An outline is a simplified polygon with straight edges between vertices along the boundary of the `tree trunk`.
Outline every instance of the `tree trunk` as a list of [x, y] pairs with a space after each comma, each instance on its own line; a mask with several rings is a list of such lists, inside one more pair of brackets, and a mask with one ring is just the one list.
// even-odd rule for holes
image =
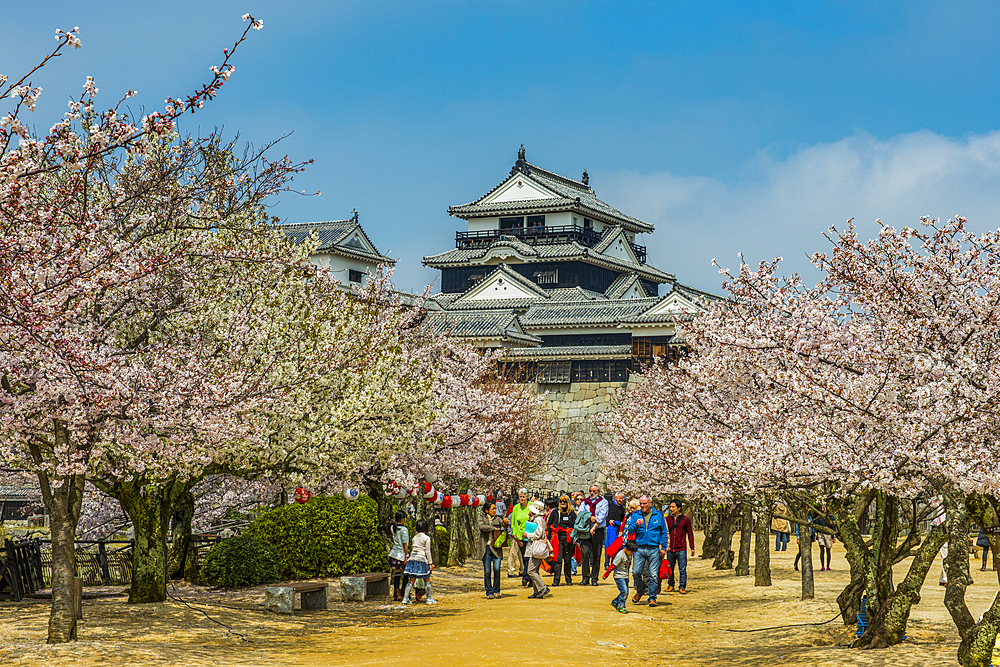
[[52, 552], [51, 574], [52, 584], [52, 603], [49, 620], [47, 643], [52, 644], [74, 641], [78, 638], [75, 598], [75, 580], [77, 567], [75, 547], [75, 535], [81, 511], [85, 479], [84, 475], [63, 476], [61, 486], [53, 488], [46, 473], [39, 473], [40, 484], [44, 500], [50, 515], [50, 532]]
[[749, 576], [750, 572], [749, 562], [750, 558], [751, 546], [753, 527], [753, 508], [751, 499], [745, 498], [741, 504], [741, 536], [738, 563], [735, 569], [735, 574], [739, 576]]
[[735, 504], [726, 508], [719, 525], [720, 529], [717, 536], [717, 547], [713, 567], [717, 570], [733, 569], [734, 554], [732, 550], [732, 539], [735, 532], [737, 521], [740, 517], [740, 504]]
[[[958, 652], [958, 658], [962, 667], [986, 667], [992, 663], [1000, 622], [1000, 595], [999, 593], [980, 621], [963, 636]], [[993, 497], [979, 494], [970, 494], [965, 501], [965, 506], [980, 528], [986, 531], [1000, 526], [1000, 501]], [[991, 544], [994, 565], [1000, 552], [1000, 534], [989, 532], [987, 536]], [[996, 574], [1000, 580], [1000, 571]]]
[[171, 579], [182, 578], [193, 584], [198, 583], [198, 571], [194, 545], [192, 539], [192, 525], [195, 501], [193, 494], [189, 492], [183, 496], [171, 518], [171, 544], [169, 560], [169, 573]]
[[897, 589], [884, 602], [878, 612], [870, 616], [870, 625], [864, 635], [856, 640], [852, 646], [862, 648], [886, 648], [901, 642], [905, 634], [907, 622], [912, 606], [920, 601], [920, 590], [937, 553], [948, 537], [942, 526], [933, 526], [912, 561], [906, 576]]
[[992, 664], [1000, 623], [1000, 593], [995, 598], [990, 608], [985, 612], [981, 621], [971, 629], [963, 638], [959, 646], [958, 655], [959, 662], [962, 667], [988, 667]]
[[946, 513], [946, 528], [948, 535], [948, 553], [943, 564], [947, 578], [947, 585], [944, 597], [944, 604], [957, 628], [960, 637], [964, 637], [977, 624], [965, 601], [966, 588], [971, 581], [969, 570], [968, 537], [972, 522], [964, 502], [964, 496], [947, 494], [943, 497]]
[[770, 499], [763, 499], [757, 518], [755, 530], [755, 553], [754, 586], [772, 586], [770, 567], [770, 527], [773, 504]]
[[[75, 599], [75, 580], [77, 567], [75, 547], [75, 536], [80, 516], [86, 479], [84, 475], [71, 475], [58, 478], [57, 484], [53, 484], [46, 472], [40, 471], [38, 475], [42, 497], [49, 514], [52, 555], [51, 570], [52, 592], [52, 602], [48, 627], [47, 644], [55, 644], [78, 640], [78, 634]], [[56, 449], [67, 449], [71, 448], [69, 432], [60, 420], [53, 420], [53, 442]], [[46, 459], [37, 445], [29, 443], [29, 449], [35, 464], [41, 469]]]
[[715, 558], [719, 549], [719, 544], [722, 534], [724, 518], [728, 513], [726, 505], [723, 505], [712, 510], [706, 518], [704, 530], [705, 535], [702, 547], [701, 559]]
[[[883, 604], [893, 594], [892, 567], [898, 554], [897, 546], [899, 527], [899, 500], [882, 492], [868, 492], [852, 502], [846, 499], [831, 499], [830, 503], [834, 516], [838, 533], [847, 552], [852, 572], [852, 581], [837, 598], [846, 624], [856, 623], [856, 615], [862, 590], [866, 597], [866, 610], [870, 618], [877, 617]], [[873, 527], [871, 546], [867, 544], [859, 529], [859, 519], [873, 501], [875, 502], [875, 511], [871, 523]], [[859, 578], [864, 584], [858, 585]]]
[[102, 490], [119, 501], [132, 522], [135, 535], [133, 551], [133, 576], [129, 594], [129, 603], [144, 603], [161, 602], [166, 599], [167, 549], [166, 537], [170, 518], [198, 480], [194, 478], [183, 481], [172, 479], [158, 485], [142, 477], [137, 477], [130, 480], [121, 480], [110, 484], [99, 481], [93, 482]]
[[461, 538], [461, 516], [463, 507], [453, 507], [447, 510], [449, 539], [448, 561], [447, 566], [452, 567], [457, 566], [460, 560]]
[[[814, 588], [814, 580], [812, 556], [812, 529], [808, 526], [798, 524], [797, 528], [798, 536], [798, 546], [801, 576], [801, 600], [814, 599], [815, 595]], [[809, 519], [806, 507], [803, 503], [790, 504], [790, 510], [795, 512], [799, 519]]]
[[377, 510], [377, 523], [380, 536], [387, 545], [391, 544], [394, 516], [398, 503], [395, 498], [387, 494], [385, 485], [381, 480], [381, 475], [366, 476], [361, 480], [368, 496], [376, 502]]

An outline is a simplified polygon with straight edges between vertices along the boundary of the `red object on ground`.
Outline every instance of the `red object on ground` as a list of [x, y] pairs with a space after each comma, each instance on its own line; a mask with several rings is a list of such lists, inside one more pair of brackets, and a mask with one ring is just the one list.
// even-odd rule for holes
[[294, 499], [299, 503], [304, 503], [308, 502], [311, 497], [311, 492], [303, 487], [297, 487], [294, 492]]

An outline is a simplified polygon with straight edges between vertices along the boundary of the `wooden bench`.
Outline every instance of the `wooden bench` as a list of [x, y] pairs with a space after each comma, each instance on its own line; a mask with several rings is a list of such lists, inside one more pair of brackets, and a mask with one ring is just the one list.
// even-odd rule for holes
[[287, 586], [266, 586], [265, 591], [265, 608], [269, 611], [274, 611], [278, 613], [292, 613], [294, 606], [294, 594], [299, 592], [301, 601], [301, 609], [328, 609], [328, 582], [304, 582]]
[[[345, 601], [363, 601], [372, 597], [388, 597], [390, 573], [368, 572], [341, 577], [341, 599]], [[355, 582], [358, 578], [364, 580], [363, 595]], [[344, 581], [353, 579], [355, 581]]]

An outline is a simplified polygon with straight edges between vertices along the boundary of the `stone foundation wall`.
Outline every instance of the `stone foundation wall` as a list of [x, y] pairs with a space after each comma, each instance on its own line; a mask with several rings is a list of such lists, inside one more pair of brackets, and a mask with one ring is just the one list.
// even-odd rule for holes
[[556, 422], [559, 432], [562, 449], [558, 456], [554, 457], [541, 476], [531, 485], [533, 489], [554, 492], [587, 490], [594, 481], [603, 486], [605, 479], [601, 471], [602, 461], [598, 458], [597, 449], [603, 441], [603, 435], [590, 420], [595, 414], [610, 412], [615, 392], [629, 384], [624, 382], [593, 382], [547, 385], [539, 386], [539, 394], [548, 390], [547, 402], [558, 414]]

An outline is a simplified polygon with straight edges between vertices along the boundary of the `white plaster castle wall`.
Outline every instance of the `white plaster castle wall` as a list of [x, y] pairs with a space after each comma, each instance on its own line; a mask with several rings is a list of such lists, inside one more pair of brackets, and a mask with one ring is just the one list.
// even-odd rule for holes
[[378, 266], [373, 262], [366, 262], [358, 259], [332, 254], [318, 254], [310, 257], [310, 261], [314, 264], [321, 267], [329, 268], [333, 276], [342, 283], [348, 289], [350, 288], [349, 273], [349, 269], [356, 270], [362, 272], [362, 284], [367, 283], [368, 278], [367, 271], [374, 271]]

